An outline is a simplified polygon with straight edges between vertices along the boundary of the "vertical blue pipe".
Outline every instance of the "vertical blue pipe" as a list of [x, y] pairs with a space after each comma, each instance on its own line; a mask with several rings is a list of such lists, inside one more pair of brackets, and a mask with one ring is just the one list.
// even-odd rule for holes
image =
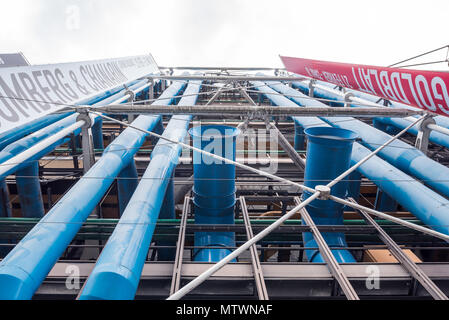
[[[0, 299], [6, 300], [17, 299], [30, 299], [38, 288], [60, 256], [71, 242], [79, 229], [92, 211], [96, 207], [119, 173], [133, 158], [138, 149], [143, 143], [147, 134], [132, 128], [127, 128], [109, 145], [100, 159], [64, 196], [14, 248], [0, 264]], [[147, 130], [152, 130], [159, 119], [159, 116], [140, 116], [133, 122], [133, 126]], [[184, 84], [175, 83], [163, 93], [164, 97], [170, 97], [176, 95], [182, 88]], [[166, 106], [172, 100], [165, 100], [157, 102]]]
[[132, 195], [137, 187], [138, 183], [138, 175], [136, 165], [133, 159], [120, 173], [118, 177], [117, 186], [118, 199], [119, 207], [119, 216], [121, 217], [132, 196]]
[[[194, 202], [195, 224], [234, 224], [234, 207], [236, 199], [235, 196], [236, 189], [235, 184], [235, 165], [227, 164], [195, 151], [193, 153], [194, 185], [193, 189], [194, 197]], [[193, 146], [197, 148], [235, 161], [236, 138], [241, 131], [237, 128], [225, 126], [202, 126], [192, 128], [189, 132], [193, 139]], [[195, 246], [210, 246], [214, 247], [235, 246], [235, 233], [231, 232], [196, 232], [194, 242]], [[194, 261], [218, 262], [231, 252], [229, 249], [199, 249], [194, 251]]]
[[17, 189], [20, 201], [22, 216], [26, 218], [40, 218], [44, 216], [45, 212], [43, 204], [42, 194], [41, 187], [39, 179], [39, 165], [38, 161], [32, 161], [31, 164], [24, 168], [17, 171], [16, 174], [16, 179]]
[[305, 147], [305, 141], [304, 128], [303, 128], [295, 122], [294, 126], [295, 130], [294, 143], [294, 147], [296, 151], [303, 151]]
[[9, 197], [9, 191], [5, 179], [1, 179], [0, 182], [0, 217], [11, 217], [12, 215], [12, 210]]
[[[354, 132], [347, 130], [325, 127], [313, 127], [305, 130], [308, 139], [307, 150], [307, 159], [304, 179], [304, 183], [306, 187], [314, 188], [318, 185], [325, 185], [348, 169], [350, 165], [352, 145], [357, 136]], [[330, 200], [317, 200], [311, 202], [306, 208], [316, 225], [343, 225], [343, 205]], [[322, 233], [324, 239], [331, 248], [346, 247], [345, 237], [343, 233], [327, 232]], [[331, 194], [341, 198], [346, 198], [347, 194], [347, 181], [343, 180], [331, 188]], [[353, 256], [346, 249], [332, 251], [338, 262], [356, 262]], [[314, 249], [305, 251], [307, 257], [310, 262], [325, 262], [318, 250]], [[305, 247], [318, 247], [311, 232], [305, 232], [303, 238]], [[310, 192], [304, 191], [303, 196], [303, 201], [312, 196]]]
[[103, 132], [102, 130], [103, 122], [102, 118], [98, 118], [95, 122], [91, 129], [92, 131], [92, 136], [93, 144], [95, 149], [104, 149]]

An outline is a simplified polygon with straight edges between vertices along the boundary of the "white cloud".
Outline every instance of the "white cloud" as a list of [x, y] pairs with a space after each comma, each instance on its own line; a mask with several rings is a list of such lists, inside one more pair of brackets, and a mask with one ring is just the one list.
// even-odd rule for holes
[[[2, 52], [23, 51], [32, 63], [51, 63], [133, 55], [151, 52], [160, 65], [182, 65], [281, 66], [278, 54], [335, 61], [382, 65], [387, 65], [412, 55], [449, 43], [446, 33], [449, 14], [449, 1], [443, 1], [363, 1], [233, 0], [168, 0], [162, 1], [132, 0], [17, 0], [4, 3], [0, 11]], [[67, 20], [72, 12], [66, 8], [79, 5], [80, 28], [75, 30], [67, 28]], [[437, 53], [435, 59], [444, 58], [444, 53]], [[438, 66], [447, 70], [447, 66]]]

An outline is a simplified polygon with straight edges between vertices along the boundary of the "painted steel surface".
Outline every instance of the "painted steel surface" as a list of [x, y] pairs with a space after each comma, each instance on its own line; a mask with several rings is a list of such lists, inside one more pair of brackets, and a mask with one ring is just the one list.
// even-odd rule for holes
[[[353, 143], [357, 136], [354, 132], [347, 130], [329, 127], [311, 127], [304, 130], [308, 140], [307, 147], [307, 159], [304, 178], [304, 185], [311, 188], [314, 188], [319, 185], [325, 185], [344, 172], [349, 168]], [[317, 200], [311, 202], [306, 208], [316, 225], [343, 225], [343, 205], [330, 200]], [[324, 239], [331, 249], [341, 247], [347, 247], [345, 239], [344, 233], [328, 232], [330, 233], [322, 233]], [[347, 180], [343, 180], [331, 188], [331, 194], [341, 198], [346, 198], [348, 193], [348, 185]], [[332, 252], [338, 262], [356, 262], [353, 256], [346, 250], [332, 250]], [[325, 262], [318, 250], [305, 250], [308, 260], [312, 262]], [[311, 232], [307, 232], [303, 234], [304, 247], [316, 247], [318, 246]], [[307, 199], [313, 194], [307, 191], [303, 191], [303, 200]]]
[[[111, 235], [81, 293], [79, 299], [84, 300], [97, 300], [101, 299], [112, 300], [133, 299], [135, 295], [151, 241], [169, 181], [176, 166], [182, 149], [181, 146], [160, 139], [152, 153], [150, 162], [138, 186], [130, 200], [119, 222]], [[172, 116], [162, 136], [178, 141], [183, 141], [186, 135], [192, 117], [187, 115]], [[199, 92], [201, 82], [190, 82], [184, 94], [193, 94]], [[187, 96], [182, 98], [179, 104], [192, 104], [196, 102], [197, 96]]]
[[[123, 168], [128, 165], [148, 134], [132, 128], [127, 128], [108, 146], [99, 160], [58, 202], [0, 263], [0, 299], [30, 299], [53, 266], [72, 240], [88, 216], [101, 200], [103, 196]], [[136, 127], [151, 131], [160, 119], [159, 116], [139, 116], [132, 124]], [[162, 97], [173, 97], [180, 91], [183, 85], [179, 83], [175, 83], [163, 93]], [[160, 104], [169, 104], [173, 99], [157, 101]]]
[[[193, 156], [194, 182], [193, 192], [194, 194], [194, 202], [195, 224], [234, 224], [234, 207], [236, 200], [235, 194], [236, 190], [235, 183], [235, 165], [224, 163], [201, 153], [194, 151]], [[193, 140], [193, 146], [197, 148], [235, 161], [236, 139], [240, 132], [240, 130], [233, 127], [219, 125], [215, 126], [200, 126], [192, 128], [189, 132]], [[195, 237], [194, 242], [195, 246], [210, 246], [219, 248], [225, 246], [235, 246], [235, 233], [231, 232], [195, 232]], [[214, 262], [218, 262], [228, 255], [232, 251], [229, 249], [213, 249], [206, 248], [194, 250], [194, 261]]]

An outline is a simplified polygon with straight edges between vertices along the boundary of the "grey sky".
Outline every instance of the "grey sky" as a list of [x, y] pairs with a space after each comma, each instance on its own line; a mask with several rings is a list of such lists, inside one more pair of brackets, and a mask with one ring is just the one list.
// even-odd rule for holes
[[[317, 59], [378, 65], [387, 65], [412, 55], [448, 44], [449, 0], [407, 1], [362, 1], [238, 0], [153, 0], [16, 0], [2, 2], [0, 13], [1, 52], [23, 51], [32, 64], [64, 62], [118, 57], [151, 52], [159, 65], [186, 65], [207, 66], [215, 65], [238, 66], [281, 66], [278, 54]], [[440, 52], [425, 60], [441, 60], [445, 58], [446, 52]], [[449, 70], [448, 65], [441, 64], [431, 69]]]

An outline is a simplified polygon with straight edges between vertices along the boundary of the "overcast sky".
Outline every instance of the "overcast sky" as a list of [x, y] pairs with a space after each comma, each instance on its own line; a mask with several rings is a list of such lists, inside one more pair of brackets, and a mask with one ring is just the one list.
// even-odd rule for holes
[[[2, 1], [0, 11], [0, 25], [1, 53], [22, 51], [32, 64], [39, 64], [110, 58], [141, 54], [151, 52], [159, 65], [170, 66], [188, 65], [203, 66], [282, 66], [278, 54], [333, 61], [368, 64], [384, 66], [424, 51], [449, 44], [449, 0], [372, 1], [318, 0], [312, 1], [286, 0], [19, 0]], [[429, 57], [425, 61], [446, 59], [446, 52], [442, 51]], [[431, 69], [449, 70], [447, 64], [441, 64]]]

